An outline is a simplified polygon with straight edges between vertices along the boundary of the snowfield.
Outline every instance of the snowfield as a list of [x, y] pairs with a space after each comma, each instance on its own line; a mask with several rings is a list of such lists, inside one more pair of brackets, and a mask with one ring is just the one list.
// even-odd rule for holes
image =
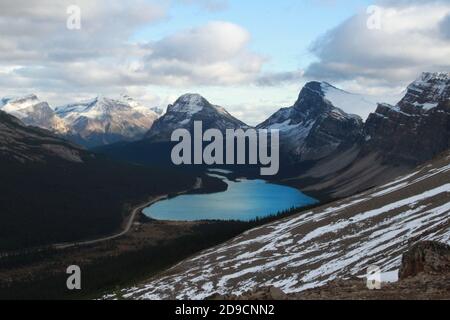
[[[376, 103], [369, 100], [363, 96], [347, 92], [343, 90], [338, 89], [327, 83], [322, 83], [321, 86], [326, 99], [332, 103], [336, 107], [342, 110], [349, 115], [354, 114], [358, 114], [361, 118], [366, 119], [369, 114], [373, 109]], [[342, 114], [337, 116], [343, 116]]]
[[295, 293], [323, 285], [335, 279], [346, 279], [352, 276], [364, 276], [369, 265], [377, 265], [382, 269], [384, 281], [396, 281], [402, 254], [414, 243], [425, 240], [434, 240], [450, 244], [450, 154], [388, 184], [349, 198], [249, 231], [225, 244], [206, 251], [177, 265], [160, 276], [149, 281], [143, 285], [123, 290], [119, 296], [130, 299], [204, 299], [214, 294], [242, 294], [257, 287], [275, 286], [287, 293]]

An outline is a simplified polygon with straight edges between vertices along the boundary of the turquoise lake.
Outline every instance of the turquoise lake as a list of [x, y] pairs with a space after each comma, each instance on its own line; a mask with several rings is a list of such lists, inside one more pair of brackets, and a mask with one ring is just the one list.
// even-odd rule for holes
[[150, 218], [158, 220], [175, 221], [222, 220], [231, 220], [248, 221], [258, 218], [266, 217], [288, 209], [308, 206], [319, 202], [294, 188], [269, 183], [263, 180], [245, 180], [231, 181], [220, 175], [220, 171], [216, 174], [211, 176], [220, 178], [228, 184], [228, 191], [211, 194], [187, 195], [183, 195], [170, 199], [163, 200], [152, 205], [144, 210], [144, 214]]

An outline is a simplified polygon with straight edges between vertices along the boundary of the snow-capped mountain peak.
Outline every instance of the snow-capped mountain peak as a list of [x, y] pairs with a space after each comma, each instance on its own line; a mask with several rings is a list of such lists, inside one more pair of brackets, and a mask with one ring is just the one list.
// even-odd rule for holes
[[67, 129], [65, 122], [56, 115], [54, 111], [47, 102], [40, 101], [36, 94], [30, 94], [22, 97], [10, 97], [1, 99], [0, 109], [18, 118], [26, 124], [26, 125], [40, 127], [54, 132], [65, 133]]
[[175, 101], [174, 105], [169, 105], [166, 114], [159, 119], [145, 137], [150, 139], [164, 141], [170, 140], [171, 135], [174, 130], [179, 128], [192, 129], [195, 121], [202, 121], [205, 130], [212, 128], [221, 130], [242, 128], [248, 126], [231, 115], [222, 107], [211, 104], [208, 100], [198, 94], [189, 93], [183, 95]]
[[118, 100], [105, 97], [101, 95], [99, 95], [93, 99], [82, 102], [70, 104], [56, 108], [57, 114], [64, 118], [71, 117], [75, 115], [82, 116], [93, 119], [109, 115], [120, 110], [127, 109], [132, 109], [136, 103], [133, 100], [133, 104], [130, 103], [129, 100]]
[[56, 108], [56, 113], [61, 117], [69, 124], [70, 130], [69, 134], [72, 139], [81, 144], [91, 147], [122, 141], [131, 141], [139, 139], [152, 127], [154, 121], [158, 119], [159, 115], [150, 108], [138, 102], [129, 96], [123, 95], [116, 99], [99, 95], [93, 99], [82, 102], [70, 104]]
[[258, 126], [258, 128], [265, 129], [280, 129], [283, 140], [282, 142], [284, 151], [292, 157], [294, 161], [313, 160], [319, 159], [329, 154], [338, 148], [341, 144], [357, 140], [362, 134], [363, 121], [359, 116], [346, 113], [343, 109], [335, 105], [335, 103], [345, 107], [353, 101], [359, 100], [357, 96], [338, 89], [327, 83], [313, 81], [306, 84], [300, 93], [298, 99], [292, 107], [281, 109], [266, 121]]
[[135, 99], [126, 94], [121, 94], [119, 100], [125, 102], [134, 109], [146, 113], [152, 112], [159, 116], [163, 115], [164, 111], [164, 110], [158, 107], [148, 107], [135, 100]]
[[63, 118], [72, 118], [77, 116], [81, 116], [92, 119], [96, 119], [108, 116], [114, 116], [114, 114], [122, 112], [138, 112], [148, 116], [157, 117], [157, 113], [150, 108], [145, 106], [128, 96], [122, 96], [118, 99], [109, 98], [99, 95], [93, 99], [82, 102], [70, 104], [56, 108], [56, 112]]
[[170, 112], [187, 113], [185, 114], [193, 115], [204, 110], [202, 109], [210, 103], [199, 94], [183, 94], [173, 105], [169, 106]]
[[5, 112], [9, 112], [18, 111], [22, 109], [28, 108], [41, 102], [38, 97], [34, 94], [30, 94], [25, 96], [17, 97], [6, 97], [1, 99], [2, 103], [1, 107], [3, 108]]

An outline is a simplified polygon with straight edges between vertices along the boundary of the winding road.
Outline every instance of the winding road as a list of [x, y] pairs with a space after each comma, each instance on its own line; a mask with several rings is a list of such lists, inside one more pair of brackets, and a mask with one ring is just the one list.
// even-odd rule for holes
[[[114, 240], [124, 236], [130, 232], [135, 221], [137, 216], [141, 213], [143, 209], [150, 206], [155, 203], [168, 198], [169, 196], [168, 194], [159, 196], [153, 198], [149, 201], [133, 208], [127, 222], [124, 226], [123, 230], [116, 234], [96, 239], [89, 240], [83, 241], [66, 243], [54, 244], [44, 247], [46, 248], [41, 247], [27, 250], [27, 253], [36, 252], [42, 251], [50, 247], [57, 250], [61, 250], [75, 247], [88, 246], [97, 244], [108, 241]], [[201, 189], [203, 185], [203, 181], [201, 178], [197, 178], [196, 182], [193, 187], [188, 190], [183, 191], [176, 194], [177, 196], [185, 194], [192, 191]], [[0, 253], [0, 259], [2, 258], [24, 253], [12, 252], [7, 252], [3, 253]]]
[[[168, 198], [170, 196], [168, 195], [164, 195], [152, 198], [152, 200], [133, 208], [124, 229], [120, 233], [113, 235], [97, 239], [79, 242], [58, 244], [52, 245], [52, 247], [59, 250], [74, 247], [93, 245], [103, 242], [114, 240], [123, 236], [129, 233], [136, 219], [136, 216], [142, 212], [146, 208], [154, 204], [155, 203]], [[203, 182], [201, 178], [197, 178], [195, 185], [191, 189], [177, 193], [176, 195], [178, 196], [194, 190], [198, 190], [202, 188]]]

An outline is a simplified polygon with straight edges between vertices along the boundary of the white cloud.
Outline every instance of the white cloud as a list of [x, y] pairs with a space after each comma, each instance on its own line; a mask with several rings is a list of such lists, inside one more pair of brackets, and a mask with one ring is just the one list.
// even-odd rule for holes
[[148, 53], [141, 66], [137, 68], [134, 72], [142, 72], [148, 75], [147, 81], [158, 84], [184, 85], [190, 83], [208, 85], [215, 85], [219, 84], [226, 85], [252, 81], [260, 72], [264, 62], [264, 58], [252, 52], [248, 49], [250, 34], [240, 26], [228, 22], [217, 21], [198, 27], [181, 31], [155, 42], [143, 45]]
[[381, 9], [381, 30], [367, 28], [367, 21], [369, 17], [366, 12], [362, 12], [350, 18], [337, 27], [327, 33], [312, 45], [311, 51], [319, 59], [306, 70], [306, 76], [312, 78], [323, 79], [334, 82], [351, 83], [354, 87], [365, 88], [363, 91], [381, 96], [395, 93], [403, 88], [423, 71], [450, 71], [450, 38], [445, 36], [450, 12], [450, 1], [382, 1], [378, 3]]
[[[1, 0], [0, 5], [0, 31], [2, 35], [0, 39], [0, 47], [5, 48], [0, 55], [0, 63], [19, 62], [23, 64], [42, 64], [46, 62], [51, 62], [67, 60], [72, 61], [76, 59], [80, 60], [93, 59], [113, 53], [122, 46], [139, 26], [157, 22], [166, 17], [166, 11], [165, 7], [155, 2], [140, 0], [133, 0], [126, 2], [100, 0], [96, 1], [82, 0], [63, 0], [59, 1], [45, 0], [41, 1], [31, 0]], [[66, 23], [68, 18], [67, 7], [74, 4], [81, 8], [82, 30], [67, 30]]]
[[[54, 92], [67, 90], [80, 91], [90, 89], [99, 92], [119, 90], [126, 86], [146, 86], [150, 84], [175, 86], [190, 85], [232, 85], [254, 81], [261, 69], [265, 59], [249, 50], [250, 33], [238, 25], [222, 21], [211, 22], [199, 27], [179, 31], [162, 39], [145, 43], [132, 43], [130, 40], [133, 34], [142, 27], [166, 19], [170, 0], [157, 1], [133, 0], [129, 1], [49, 0], [5, 0], [0, 3], [0, 71], [13, 65], [16, 67], [1, 72], [0, 90], [9, 92], [14, 90], [13, 86], [19, 85], [26, 86], [28, 91], [32, 90]], [[81, 8], [82, 30], [75, 31], [66, 29], [67, 6], [75, 4]], [[186, 1], [190, 4], [196, 3], [208, 7], [218, 5], [219, 1], [195, 1]]]
[[303, 80], [304, 74], [304, 70], [295, 70], [297, 71], [276, 72], [272, 72], [266, 73], [262, 75], [257, 79], [256, 84], [260, 86], [277, 86], [287, 84], [298, 83]]
[[225, 61], [238, 55], [244, 50], [250, 39], [250, 34], [244, 29], [236, 24], [218, 21], [216, 22], [211, 22], [203, 26], [183, 31], [167, 37], [155, 43], [152, 47], [152, 57], [167, 59], [174, 59], [198, 64]]

